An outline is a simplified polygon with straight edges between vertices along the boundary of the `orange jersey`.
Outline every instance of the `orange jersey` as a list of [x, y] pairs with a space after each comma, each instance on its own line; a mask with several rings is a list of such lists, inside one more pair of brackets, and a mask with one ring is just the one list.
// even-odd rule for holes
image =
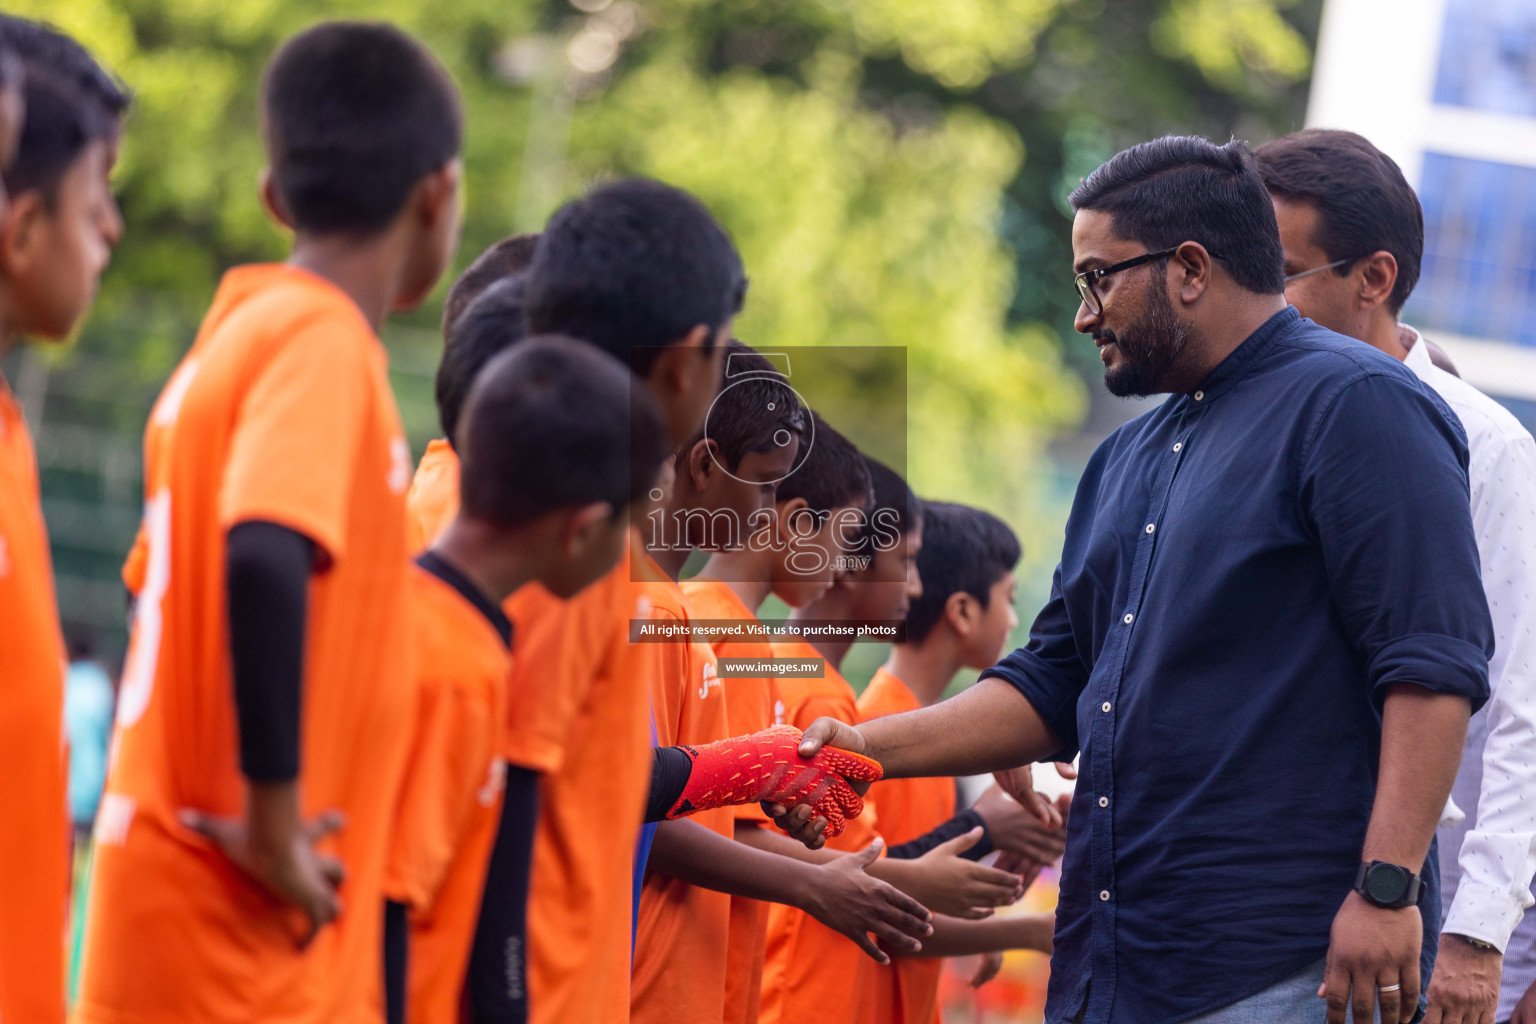
[[[813, 1019], [829, 1019], [841, 1024], [873, 1024], [875, 1008], [874, 997], [879, 980], [875, 962], [844, 936], [797, 909], [773, 903], [769, 906], [766, 956], [762, 979], [761, 1018], [762, 1024], [786, 1024]], [[803, 730], [817, 718], [827, 715], [851, 724], [860, 722], [853, 689], [829, 662], [822, 678], [782, 678], [777, 684], [784, 703], [786, 723]], [[850, 820], [844, 833], [828, 842], [828, 848], [846, 851], [860, 850], [878, 837], [874, 802], [866, 798], [863, 814]], [[774, 656], [784, 658], [824, 657], [815, 647], [799, 639], [773, 643]]]
[[[634, 855], [649, 786], [651, 751], [650, 693], [627, 638], [640, 594], [627, 559], [571, 600], [561, 600], [536, 584], [526, 585], [503, 605], [516, 627], [503, 742], [506, 762], [542, 772], [527, 916], [529, 1002], [533, 1024], [573, 1021], [622, 1021], [628, 1016], [631, 958]], [[457, 510], [457, 457], [446, 444], [430, 448], [418, 470], [410, 507], [420, 536], [433, 536]], [[631, 534], [631, 548], [638, 548], [638, 535]]]
[[460, 463], [456, 453], [446, 439], [435, 439], [430, 441], [419, 463], [407, 496], [408, 512], [408, 543], [412, 554], [428, 548], [457, 512], [459, 497]]
[[[754, 1024], [758, 1019], [761, 982], [765, 951], [768, 903], [743, 897], [731, 897], [731, 920], [727, 955], [726, 1024]], [[765, 677], [722, 679], [729, 722], [733, 733], [739, 736], [756, 732], [784, 722], [775, 680]], [[726, 583], [696, 576], [680, 585], [697, 619], [756, 620], [756, 616]], [[770, 658], [774, 654], [769, 642], [720, 640], [711, 645], [717, 658]], [[735, 818], [768, 827], [768, 820], [757, 803], [735, 807]]]
[[416, 637], [418, 705], [413, 742], [400, 795], [386, 879], [386, 896], [410, 907], [410, 937], [408, 959], [408, 1019], [415, 1024], [456, 1024], [491, 850], [497, 833], [505, 775], [501, 749], [504, 697], [511, 660], [511, 623], [457, 572], [438, 559], [426, 558], [413, 578], [412, 627]]
[[[503, 611], [518, 625], [514, 647], [528, 646], [546, 659], [540, 679], [525, 686], [508, 689], [502, 753], [508, 763], [542, 773], [554, 771], [563, 759], [566, 739], [611, 637], [606, 630], [606, 612], [620, 602], [619, 592], [628, 578], [614, 571], [566, 603], [533, 582], [521, 588], [503, 603]], [[408, 535], [423, 548], [440, 534], [458, 512], [460, 468], [458, 456], [445, 440], [431, 441], [419, 464], [407, 496]]]
[[[78, 1021], [111, 1024], [191, 1021], [340, 1022], [377, 1020], [384, 868], [398, 783], [407, 750], [412, 702], [404, 493], [409, 482], [409, 454], [388, 382], [385, 350], [350, 298], [328, 282], [294, 267], [262, 264], [228, 272], [194, 343], [152, 410], [145, 441], [146, 505], [141, 585], [119, 702], [112, 762], [99, 816]], [[305, 534], [323, 553], [309, 589], [302, 706], [301, 791], [306, 818], [334, 808], [346, 815], [345, 827], [322, 845], [347, 868], [343, 914], [302, 953], [296, 948], [303, 921], [177, 820], [180, 808], [238, 817], [244, 802], [226, 622], [225, 536], [230, 526], [268, 520]]]
[[38, 479], [32, 444], [20, 407], [0, 377], [0, 624], [0, 677], [5, 694], [0, 703], [0, 907], [0, 1021], [58, 1023], [64, 1017], [64, 948], [70, 873], [63, 707], [65, 652], [58, 619], [49, 549], [40, 503]]
[[[630, 1018], [638, 1024], [720, 1024], [724, 1008], [731, 897], [655, 872], [647, 872], [642, 888], [636, 930]], [[732, 736], [723, 691], [709, 643], [691, 642], [637, 644], [637, 654], [646, 659], [658, 745], [702, 745]], [[657, 582], [643, 586], [649, 617], [686, 625], [693, 616], [682, 592], [650, 559], [646, 561]], [[693, 815], [689, 820], [732, 839], [735, 817], [728, 806]]]
[[[535, 839], [528, 908], [530, 1021], [534, 1024], [564, 1024], [572, 1021], [623, 1022], [629, 1014], [635, 855], [649, 787], [652, 745], [650, 692], [646, 677], [647, 644], [629, 644], [630, 620], [644, 611], [638, 586], [630, 581], [631, 558], [627, 558], [605, 578], [569, 602], [528, 601], [534, 606], [519, 612], [510, 702], [553, 685], [574, 693], [586, 683], [586, 693], [566, 738], [560, 767], [541, 779], [538, 829]], [[638, 536], [631, 534], [632, 550], [639, 549]]]
[[[954, 780], [944, 777], [881, 780], [870, 791], [879, 800], [879, 829], [890, 844], [899, 845], [920, 837], [952, 818], [956, 810], [956, 793]], [[877, 988], [876, 1024], [935, 1024], [941, 1020], [938, 1003], [944, 961], [938, 958], [896, 957], [890, 966], [874, 967], [881, 980]], [[863, 721], [918, 709], [924, 706], [902, 680], [883, 667], [878, 670], [856, 704]]]

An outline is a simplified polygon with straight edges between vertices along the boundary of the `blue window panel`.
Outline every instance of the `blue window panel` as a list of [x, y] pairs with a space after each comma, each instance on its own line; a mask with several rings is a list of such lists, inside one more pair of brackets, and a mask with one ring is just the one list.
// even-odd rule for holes
[[1503, 114], [1536, 117], [1536, 5], [1527, 0], [1448, 0], [1433, 99], [1437, 103]]
[[1425, 249], [1420, 280], [1408, 304], [1406, 319], [1431, 330], [1536, 347], [1536, 169], [1426, 152], [1419, 194], [1425, 218]]
[[1493, 394], [1492, 396], [1513, 413], [1529, 431], [1536, 435], [1536, 401], [1514, 398]]

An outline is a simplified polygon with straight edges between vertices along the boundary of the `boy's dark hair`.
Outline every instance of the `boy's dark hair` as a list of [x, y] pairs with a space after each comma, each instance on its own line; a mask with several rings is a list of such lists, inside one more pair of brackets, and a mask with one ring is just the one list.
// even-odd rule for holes
[[872, 528], [865, 534], [872, 539], [876, 537], [873, 516], [888, 508], [894, 514], [886, 513], [886, 525], [904, 535], [925, 522], [924, 506], [901, 476], [882, 462], [865, 455], [863, 459], [871, 481], [873, 498], [870, 523]]
[[1113, 230], [1122, 237], [1138, 241], [1153, 253], [1191, 240], [1203, 245], [1241, 287], [1263, 295], [1280, 294], [1284, 289], [1283, 257], [1274, 210], [1250, 149], [1237, 139], [1219, 147], [1201, 136], [1166, 136], [1124, 149], [1089, 175], [1068, 197], [1073, 208], [1111, 213]]
[[856, 505], [868, 508], [874, 503], [870, 475], [863, 456], [854, 444], [833, 428], [813, 411], [811, 433], [805, 440], [808, 446], [796, 469], [778, 484], [777, 502], [803, 497], [809, 510], [823, 517], [840, 508]]
[[515, 276], [494, 283], [473, 301], [459, 318], [448, 340], [435, 377], [435, 398], [444, 435], [451, 445], [457, 447], [457, 434], [464, 407], [477, 377], [489, 362], [528, 335], [523, 309], [524, 277]]
[[540, 236], [536, 232], [501, 239], [482, 252], [458, 277], [451, 286], [445, 299], [442, 322], [442, 333], [445, 341], [450, 337], [458, 320], [473, 302], [490, 286], [503, 279], [525, 272], [528, 268]]
[[907, 643], [921, 643], [942, 618], [950, 595], [963, 592], [976, 599], [984, 610], [990, 605], [990, 589], [1015, 569], [1021, 555], [1020, 541], [1008, 525], [989, 512], [956, 503], [928, 501], [924, 503], [923, 545], [916, 558], [922, 584], [922, 593], [909, 607], [906, 630]]
[[[1325, 252], [1328, 262], [1360, 258], [1382, 249], [1393, 254], [1399, 271], [1387, 308], [1398, 315], [1419, 279], [1424, 243], [1424, 225], [1421, 204], [1396, 163], [1361, 135], [1340, 130], [1306, 129], [1261, 146], [1254, 155], [1269, 193], [1284, 199], [1312, 204], [1319, 214], [1313, 243]], [[1341, 277], [1353, 270], [1353, 263], [1333, 269]]]
[[641, 376], [648, 374], [661, 348], [677, 342], [700, 324], [716, 331], [742, 308], [747, 280], [733, 242], [706, 208], [686, 191], [638, 177], [605, 185], [562, 206], [548, 222], [528, 273], [527, 314], [532, 331], [565, 333], [589, 341], [618, 358]]
[[559, 509], [595, 502], [608, 502], [618, 515], [650, 490], [667, 448], [661, 417], [653, 399], [627, 369], [590, 345], [568, 337], [533, 337], [494, 358], [477, 378], [467, 405], [461, 438], [461, 506], [464, 514], [508, 529]]
[[90, 143], [118, 137], [122, 118], [130, 103], [129, 93], [74, 39], [42, 23], [0, 14], [0, 46], [20, 59], [19, 69], [26, 112], [15, 158], [4, 174], [5, 185], [13, 194], [36, 189], [51, 202], [61, 180]]
[[728, 471], [735, 471], [744, 456], [750, 453], [771, 451], [780, 446], [776, 436], [782, 431], [804, 443], [808, 424], [808, 412], [782, 373], [770, 361], [742, 342], [732, 339], [728, 344], [722, 373], [721, 390], [709, 411], [702, 432], [680, 451], [687, 452], [699, 441], [708, 438], [716, 443], [720, 459]]
[[292, 225], [301, 231], [369, 236], [384, 230], [396, 219], [419, 180], [458, 156], [462, 140], [462, 118], [457, 90], [445, 70], [421, 43], [392, 25], [356, 22], [326, 22], [300, 33], [281, 46], [263, 73], [261, 92], [264, 132], [275, 190]]

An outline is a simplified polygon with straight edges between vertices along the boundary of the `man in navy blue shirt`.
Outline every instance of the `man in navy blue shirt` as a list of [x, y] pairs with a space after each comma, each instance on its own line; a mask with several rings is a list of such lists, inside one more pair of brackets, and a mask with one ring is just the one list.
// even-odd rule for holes
[[[1170, 137], [1131, 147], [1098, 169], [1072, 194], [1080, 330], [1099, 346], [1108, 390], [1118, 395], [1169, 394], [1166, 403], [1117, 430], [1093, 455], [1079, 484], [1050, 598], [1021, 647], [952, 701], [853, 728], [824, 718], [811, 726], [802, 753], [828, 742], [877, 757], [888, 776], [963, 775], [1083, 755], [1071, 810], [1046, 1019], [1051, 1022], [1248, 1024], [1320, 1019], [1342, 1024], [1352, 1004], [1356, 1022], [1413, 1020], [1433, 959], [1439, 911], [1432, 838], [1459, 762], [1469, 711], [1486, 700], [1491, 628], [1469, 513], [1466, 440], [1456, 417], [1398, 361], [1302, 319], [1283, 299], [1282, 256], [1273, 209], [1250, 153], [1243, 144]], [[798, 809], [783, 823], [807, 828]]]

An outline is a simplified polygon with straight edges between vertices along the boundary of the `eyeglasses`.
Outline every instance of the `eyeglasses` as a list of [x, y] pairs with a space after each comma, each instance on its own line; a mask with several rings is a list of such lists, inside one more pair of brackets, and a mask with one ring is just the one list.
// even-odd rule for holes
[[1102, 299], [1098, 296], [1095, 286], [1097, 282], [1111, 275], [1170, 255], [1177, 251], [1178, 245], [1158, 252], [1148, 253], [1105, 267], [1097, 268], [1077, 274], [1075, 278], [1076, 288], [1082, 302], [1095, 317], [1103, 313]]
[[1353, 257], [1339, 260], [1285, 277], [1284, 282], [1288, 284], [1306, 277], [1343, 266], [1352, 264], [1365, 257]]

